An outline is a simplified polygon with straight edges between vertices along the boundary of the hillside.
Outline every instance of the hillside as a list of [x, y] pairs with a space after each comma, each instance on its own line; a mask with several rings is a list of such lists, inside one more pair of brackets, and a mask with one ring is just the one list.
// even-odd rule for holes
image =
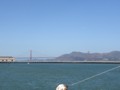
[[73, 52], [69, 54], [65, 54], [56, 58], [57, 61], [120, 61], [120, 51], [111, 51], [113, 52], [103, 53], [89, 53], [77, 52]]

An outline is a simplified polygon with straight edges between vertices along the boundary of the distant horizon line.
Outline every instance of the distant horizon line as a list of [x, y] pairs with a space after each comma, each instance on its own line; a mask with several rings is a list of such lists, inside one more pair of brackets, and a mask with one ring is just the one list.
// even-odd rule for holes
[[[115, 50], [103, 52], [94, 52], [87, 50], [89, 51], [84, 52], [86, 51], [72, 51], [68, 53], [64, 53], [59, 55], [53, 56], [32, 56], [34, 58], [53, 58], [58, 57], [65, 54], [69, 54], [75, 52], [88, 53], [105, 53], [116, 52], [120, 52], [120, 50]], [[1, 56], [11, 56], [17, 58], [27, 58], [31, 56], [28, 55], [29, 56], [24, 55], [26, 56], [20, 56], [8, 55], [0, 55]]]

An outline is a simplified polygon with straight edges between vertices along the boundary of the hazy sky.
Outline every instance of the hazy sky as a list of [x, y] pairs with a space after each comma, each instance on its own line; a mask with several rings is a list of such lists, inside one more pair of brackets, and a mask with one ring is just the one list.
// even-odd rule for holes
[[29, 50], [33, 50], [34, 57], [35, 56], [58, 56], [62, 54], [69, 53], [73, 51], [77, 51], [86, 52], [88, 51], [93, 52], [107, 52], [115, 50], [120, 50], [120, 40], [119, 42], [120, 36], [120, 0], [0, 0], [0, 55], [24, 56], [30, 55], [29, 54]]

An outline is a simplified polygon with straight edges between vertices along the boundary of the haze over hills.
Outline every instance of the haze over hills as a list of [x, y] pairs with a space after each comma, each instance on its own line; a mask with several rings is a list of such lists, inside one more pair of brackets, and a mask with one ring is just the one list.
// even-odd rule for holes
[[69, 54], [65, 54], [60, 56], [55, 59], [58, 61], [120, 61], [120, 51], [111, 51], [113, 52], [103, 53], [93, 53], [87, 52], [89, 53], [77, 52], [73, 52]]

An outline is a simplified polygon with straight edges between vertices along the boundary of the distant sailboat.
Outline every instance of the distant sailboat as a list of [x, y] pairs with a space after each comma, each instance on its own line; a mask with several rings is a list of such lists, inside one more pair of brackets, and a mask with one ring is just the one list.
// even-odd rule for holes
[[27, 64], [30, 64], [30, 62], [32, 59], [32, 50], [30, 50], [30, 57]]

